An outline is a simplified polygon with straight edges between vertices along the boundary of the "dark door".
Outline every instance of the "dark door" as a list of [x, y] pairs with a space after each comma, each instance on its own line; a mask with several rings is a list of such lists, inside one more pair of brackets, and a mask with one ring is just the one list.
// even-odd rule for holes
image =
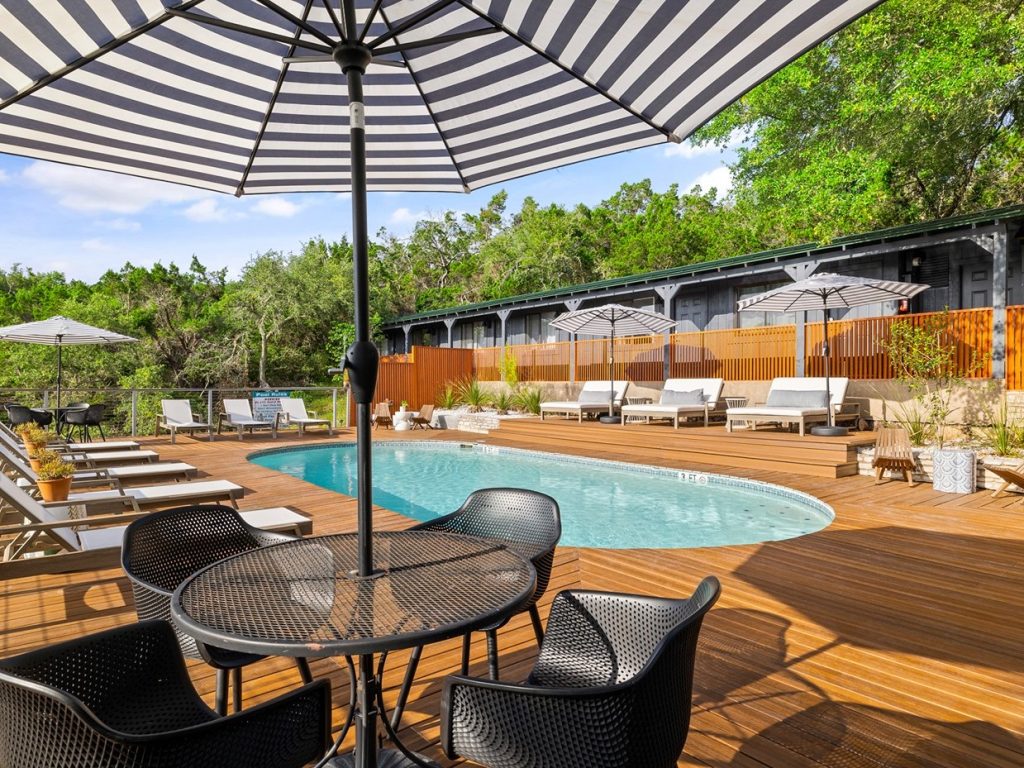
[[707, 297], [705, 291], [680, 294], [675, 298], [675, 312], [674, 319], [678, 321], [677, 332], [705, 330], [707, 322]]

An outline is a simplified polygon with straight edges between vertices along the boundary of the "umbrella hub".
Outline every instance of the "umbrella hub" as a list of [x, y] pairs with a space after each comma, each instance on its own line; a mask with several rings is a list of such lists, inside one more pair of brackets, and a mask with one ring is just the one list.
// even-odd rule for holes
[[373, 57], [371, 49], [364, 43], [343, 41], [334, 47], [331, 53], [332, 58], [341, 68], [343, 73], [348, 73], [350, 69], [355, 69], [364, 74]]

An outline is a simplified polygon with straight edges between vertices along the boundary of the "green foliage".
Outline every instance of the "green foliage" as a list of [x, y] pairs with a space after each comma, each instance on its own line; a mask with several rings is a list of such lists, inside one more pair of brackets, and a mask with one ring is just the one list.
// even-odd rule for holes
[[503, 355], [499, 367], [501, 380], [509, 387], [513, 390], [517, 389], [519, 383], [516, 357], [507, 349]]
[[449, 410], [457, 408], [459, 404], [459, 396], [457, 386], [450, 382], [447, 383], [437, 399], [437, 404], [439, 408]]
[[479, 412], [488, 402], [488, 397], [480, 383], [477, 379], [471, 378], [460, 382], [457, 386], [457, 394], [459, 402], [468, 406], [471, 413]]
[[996, 454], [1000, 456], [1006, 456], [1013, 455], [1021, 445], [1022, 436], [1022, 427], [1016, 418], [1012, 416], [1004, 396], [992, 414], [992, 423], [986, 430], [988, 438]]
[[57, 480], [70, 477], [75, 473], [75, 465], [71, 462], [66, 461], [59, 453], [51, 450], [44, 450], [39, 452], [35, 458], [39, 461], [39, 468], [36, 473], [39, 479], [44, 481], [53, 480]]
[[540, 414], [540, 405], [542, 401], [542, 393], [540, 388], [525, 387], [516, 392], [514, 398], [516, 407], [524, 412], [536, 415]]
[[501, 388], [491, 398], [491, 405], [496, 409], [499, 414], [504, 414], [515, 407], [515, 398], [512, 392], [505, 388]]

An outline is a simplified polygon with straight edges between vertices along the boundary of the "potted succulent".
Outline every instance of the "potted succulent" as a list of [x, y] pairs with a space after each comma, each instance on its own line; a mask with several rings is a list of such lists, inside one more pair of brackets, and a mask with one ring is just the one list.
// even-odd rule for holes
[[70, 490], [75, 467], [73, 463], [65, 461], [61, 455], [51, 450], [41, 450], [37, 456], [39, 467], [37, 471], [37, 484], [41, 496], [44, 501], [62, 501], [67, 500]]
[[40, 464], [39, 454], [45, 451], [48, 443], [48, 432], [35, 424], [30, 424], [19, 430], [21, 436], [26, 448], [30, 463], [34, 471], [38, 472]]
[[408, 404], [407, 400], [402, 400], [400, 404], [400, 412], [403, 413], [407, 412]]

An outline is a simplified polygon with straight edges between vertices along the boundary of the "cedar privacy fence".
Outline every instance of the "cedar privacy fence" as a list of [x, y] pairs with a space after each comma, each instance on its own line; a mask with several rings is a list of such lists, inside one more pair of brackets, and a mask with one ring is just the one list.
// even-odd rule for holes
[[[519, 382], [579, 382], [608, 378], [609, 339], [581, 339], [575, 341], [460, 349], [413, 347], [411, 354], [383, 357], [375, 400], [407, 401], [411, 409], [434, 401], [446, 385], [471, 378], [486, 382], [500, 382], [503, 353], [514, 358]], [[729, 381], [756, 381], [797, 374], [798, 328], [794, 325], [773, 326], [679, 333], [663, 336], [617, 337], [615, 344], [615, 378], [641, 382], [658, 382], [666, 377], [681, 378], [721, 377]], [[919, 326], [946, 314], [945, 340], [955, 345], [957, 373], [978, 380], [991, 377], [992, 308], [831, 321], [832, 375], [877, 380], [896, 378], [882, 344], [894, 322], [909, 322]], [[1007, 307], [1006, 358], [1006, 388], [1024, 390], [1024, 306]], [[819, 322], [804, 325], [804, 375], [823, 376], [823, 324]]]

